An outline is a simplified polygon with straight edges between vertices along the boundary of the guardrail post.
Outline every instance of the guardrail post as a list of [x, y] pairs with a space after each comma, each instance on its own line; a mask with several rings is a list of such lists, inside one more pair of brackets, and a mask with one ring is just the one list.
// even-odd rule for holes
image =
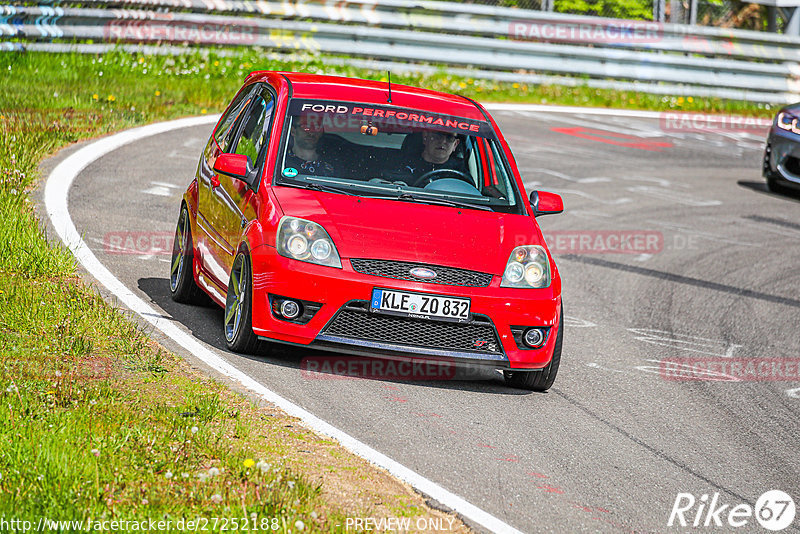
[[773, 33], [777, 32], [777, 27], [778, 27], [777, 23], [778, 11], [776, 6], [770, 6], [766, 9], [768, 10], [767, 27], [768, 31]]
[[653, 0], [653, 20], [659, 22], [664, 23], [666, 20], [666, 15], [665, 11], [666, 7], [666, 0]]
[[681, 24], [685, 23], [685, 17], [684, 13], [682, 0], [670, 0], [670, 22], [672, 23]]
[[689, 24], [693, 25], [697, 25], [697, 16], [698, 0], [690, 0], [690, 11]]

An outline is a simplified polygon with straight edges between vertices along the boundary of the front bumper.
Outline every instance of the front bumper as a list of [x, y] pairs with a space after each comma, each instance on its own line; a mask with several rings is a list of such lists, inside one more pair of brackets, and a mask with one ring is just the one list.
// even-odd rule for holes
[[[342, 258], [343, 269], [338, 269], [301, 262], [280, 256], [273, 247], [263, 245], [251, 251], [253, 271], [253, 330], [256, 335], [271, 340], [365, 356], [405, 360], [409, 358], [434, 362], [448, 361], [504, 369], [539, 369], [549, 364], [554, 349], [560, 310], [560, 281], [556, 280], [546, 289], [521, 289], [499, 288], [500, 276], [495, 276], [488, 287], [466, 287], [416, 282], [364, 274], [354, 271], [348, 259]], [[374, 287], [470, 298], [473, 320], [466, 324], [400, 318], [369, 312], [369, 301]], [[270, 295], [318, 303], [322, 306], [305, 324], [284, 320], [274, 315], [269, 302]], [[511, 330], [512, 325], [548, 327], [547, 341], [540, 349], [519, 349]]]
[[800, 138], [797, 134], [773, 127], [768, 137], [764, 157], [764, 162], [762, 174], [765, 178], [772, 178], [782, 185], [800, 189]]

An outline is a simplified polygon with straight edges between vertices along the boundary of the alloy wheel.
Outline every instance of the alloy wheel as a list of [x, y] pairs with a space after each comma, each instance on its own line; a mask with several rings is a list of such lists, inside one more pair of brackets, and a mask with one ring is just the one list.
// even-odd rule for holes
[[247, 269], [247, 262], [244, 261], [244, 256], [240, 255], [236, 258], [231, 274], [228, 295], [227, 294], [224, 316], [224, 327], [226, 339], [230, 342], [234, 340], [241, 327], [241, 321], [246, 298], [246, 292], [248, 276]]
[[172, 254], [170, 277], [170, 287], [172, 292], [176, 291], [185, 267], [186, 249], [186, 245], [188, 234], [188, 219], [185, 211], [182, 211], [177, 225]]

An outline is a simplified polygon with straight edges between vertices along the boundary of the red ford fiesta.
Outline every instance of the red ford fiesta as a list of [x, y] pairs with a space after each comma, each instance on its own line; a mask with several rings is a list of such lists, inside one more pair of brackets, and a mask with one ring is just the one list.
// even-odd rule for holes
[[535, 219], [539, 215], [563, 211], [560, 196], [534, 191], [527, 197], [512, 155], [495, 122], [482, 106], [468, 98], [380, 82], [283, 72], [253, 72], [217, 123], [201, 157], [196, 176], [183, 196], [171, 262], [170, 289], [176, 302], [196, 302], [204, 293], [225, 309], [223, 328], [229, 349], [244, 352], [253, 350], [260, 339], [374, 357], [484, 365], [503, 370], [509, 385], [541, 391], [552, 386], [559, 366], [563, 333], [560, 276]]

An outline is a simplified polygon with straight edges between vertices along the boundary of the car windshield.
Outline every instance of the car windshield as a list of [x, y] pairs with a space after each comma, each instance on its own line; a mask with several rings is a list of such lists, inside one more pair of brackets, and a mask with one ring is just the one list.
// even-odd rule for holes
[[384, 106], [346, 102], [292, 99], [289, 106], [288, 126], [285, 130], [276, 183], [280, 185], [309, 188], [338, 193], [515, 213], [522, 213], [522, 203], [504, 155], [490, 124], [486, 122], [388, 105]]

